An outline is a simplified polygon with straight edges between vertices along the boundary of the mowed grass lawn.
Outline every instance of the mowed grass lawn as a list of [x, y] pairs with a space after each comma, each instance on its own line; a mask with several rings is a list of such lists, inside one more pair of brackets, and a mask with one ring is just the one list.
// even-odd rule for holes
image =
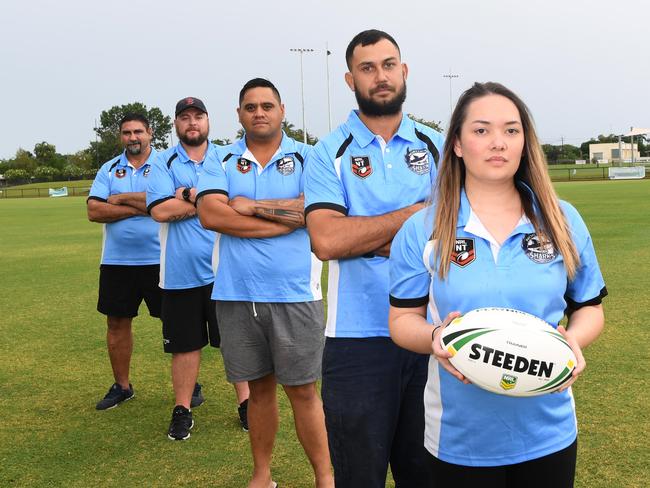
[[[101, 234], [101, 226], [85, 220], [85, 198], [0, 200], [0, 406], [2, 410], [0, 454], [0, 486], [158, 486], [181, 485], [228, 487], [245, 487], [251, 467], [247, 436], [238, 427], [234, 391], [225, 381], [220, 352], [205, 349], [201, 377], [207, 402], [195, 410], [195, 428], [189, 442], [171, 442], [165, 436], [173, 404], [168, 357], [162, 353], [160, 322], [147, 316], [144, 307], [134, 323], [136, 344], [132, 364], [132, 378], [137, 398], [113, 410], [98, 413], [93, 406], [112, 382], [106, 351], [104, 318], [95, 311]], [[589, 367], [574, 388], [580, 428], [577, 487], [647, 487], [650, 476], [647, 434], [650, 430], [648, 378], [649, 370], [648, 334], [650, 238], [650, 181], [557, 183], [559, 194], [576, 205], [590, 227], [610, 294], [605, 303], [607, 326], [602, 338], [585, 352]], [[313, 486], [311, 470], [295, 436], [290, 409], [284, 395], [280, 395], [282, 419], [273, 461], [274, 478], [285, 488]]]

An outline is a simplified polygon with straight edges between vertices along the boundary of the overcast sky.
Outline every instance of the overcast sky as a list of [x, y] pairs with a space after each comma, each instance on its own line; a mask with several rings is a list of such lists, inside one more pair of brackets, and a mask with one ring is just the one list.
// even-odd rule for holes
[[357, 32], [375, 27], [391, 33], [401, 46], [402, 58], [410, 67], [405, 112], [446, 124], [450, 114], [450, 84], [446, 72], [460, 75], [452, 81], [452, 101], [475, 81], [500, 81], [518, 93], [530, 107], [543, 142], [577, 144], [601, 133], [621, 133], [631, 126], [650, 127], [650, 65], [649, 60], [650, 2], [643, 0], [587, 0], [395, 1], [277, 1], [249, 0], [227, 1], [115, 0], [111, 1], [71, 0], [2, 0], [0, 7], [0, 82], [2, 97], [0, 123], [0, 158], [11, 158], [19, 146], [31, 150], [40, 140], [55, 144], [61, 154], [83, 150], [94, 137], [92, 127], [103, 109], [135, 101], [158, 107], [171, 116], [177, 100], [188, 95], [203, 99], [210, 113], [211, 138], [233, 137], [239, 127], [235, 112], [238, 91], [247, 80], [260, 75], [276, 83], [285, 101], [287, 119], [301, 128], [299, 55], [288, 51], [292, 48], [313, 48], [315, 52], [304, 56], [307, 131], [321, 137], [328, 131], [325, 45], [332, 51], [329, 61], [332, 118], [334, 127], [344, 120], [356, 101], [343, 81], [346, 45]]

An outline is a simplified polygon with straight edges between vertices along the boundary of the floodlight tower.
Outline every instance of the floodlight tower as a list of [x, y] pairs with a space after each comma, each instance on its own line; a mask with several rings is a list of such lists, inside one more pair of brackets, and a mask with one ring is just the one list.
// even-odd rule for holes
[[450, 66], [449, 73], [442, 76], [449, 79], [449, 94], [450, 112], [450, 116], [451, 118], [451, 113], [453, 113], [452, 99], [452, 80], [453, 78], [457, 78], [460, 76], [457, 74], [452, 74], [451, 68]]
[[306, 48], [291, 48], [290, 51], [293, 52], [298, 52], [300, 55], [300, 69], [301, 91], [302, 119], [303, 138], [303, 142], [307, 144], [307, 136], [305, 120], [305, 113], [304, 90], [304, 86], [303, 63], [303, 53], [310, 53], [314, 51], [314, 49]]

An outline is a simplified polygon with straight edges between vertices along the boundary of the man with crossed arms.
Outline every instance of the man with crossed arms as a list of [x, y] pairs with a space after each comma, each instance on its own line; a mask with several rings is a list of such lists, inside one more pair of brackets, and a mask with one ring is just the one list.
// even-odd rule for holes
[[280, 130], [285, 110], [276, 87], [267, 80], [256, 78], [246, 83], [240, 92], [238, 114], [246, 133], [242, 139], [221, 150], [221, 164], [207, 164], [199, 182], [197, 199], [199, 217], [206, 228], [219, 232], [215, 245], [216, 273], [213, 293], [222, 339], [222, 352], [228, 380], [232, 382], [248, 381], [250, 392], [248, 415], [254, 469], [249, 488], [271, 488], [278, 485], [272, 481], [270, 466], [273, 445], [278, 426], [277, 383], [282, 385], [291, 403], [298, 437], [314, 469], [317, 487], [333, 487], [322, 407], [315, 383], [320, 377], [324, 322], [320, 285], [321, 263], [313, 256], [304, 223], [302, 191], [304, 159], [310, 147], [289, 138]]

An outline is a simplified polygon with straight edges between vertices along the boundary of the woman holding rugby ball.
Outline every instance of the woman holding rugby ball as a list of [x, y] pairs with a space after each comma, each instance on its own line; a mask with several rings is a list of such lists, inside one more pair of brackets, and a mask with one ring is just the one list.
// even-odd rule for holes
[[[497, 83], [478, 83], [462, 94], [452, 116], [432, 203], [407, 221], [393, 241], [391, 252], [391, 296], [390, 329], [393, 340], [404, 348], [431, 355], [425, 397], [425, 442], [439, 487], [448, 482], [460, 487], [476, 483], [483, 487], [573, 487], [577, 446], [577, 429], [571, 385], [586, 366], [581, 351], [601, 334], [604, 322], [601, 300], [607, 293], [588, 230], [577, 211], [570, 204], [558, 200], [548, 175], [545, 160], [527, 107], [512, 91]], [[507, 307], [532, 314], [556, 326], [567, 313], [568, 327], [557, 327], [571, 346], [578, 361], [572, 378], [559, 393], [520, 398], [494, 394], [472, 385], [448, 361], [450, 354], [440, 347], [440, 330], [460, 314], [481, 307]], [[435, 326], [427, 321], [427, 306]]]

